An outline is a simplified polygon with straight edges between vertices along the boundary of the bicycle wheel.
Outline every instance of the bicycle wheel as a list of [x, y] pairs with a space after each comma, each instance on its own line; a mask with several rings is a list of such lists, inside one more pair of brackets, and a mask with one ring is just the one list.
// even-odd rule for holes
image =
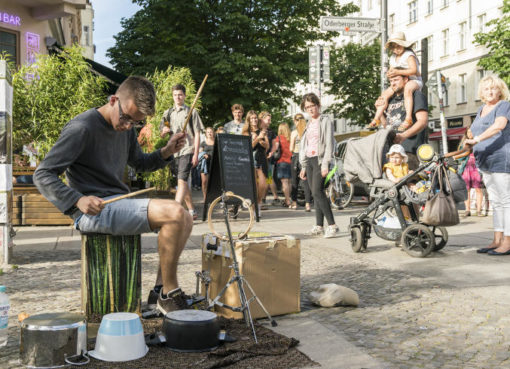
[[354, 193], [354, 186], [349, 182], [342, 176], [341, 177], [335, 176], [331, 182], [327, 189], [327, 195], [330, 201], [331, 205], [334, 209], [342, 209], [348, 206], [352, 200]]
[[225, 205], [228, 222], [233, 240], [245, 238], [253, 225], [255, 216], [254, 206], [251, 201], [235, 194], [229, 191], [225, 195], [225, 202], [222, 202], [222, 195], [211, 202], [209, 206], [207, 218], [210, 231], [218, 238], [222, 240], [228, 240], [227, 224], [225, 220]]

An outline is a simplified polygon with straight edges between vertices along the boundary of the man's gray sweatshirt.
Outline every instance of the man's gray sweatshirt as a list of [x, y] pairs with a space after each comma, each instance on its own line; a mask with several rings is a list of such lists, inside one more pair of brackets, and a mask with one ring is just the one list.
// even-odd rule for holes
[[[40, 192], [62, 212], [69, 214], [80, 197], [92, 195], [102, 197], [130, 192], [128, 186], [122, 181], [127, 163], [138, 172], [151, 171], [161, 168], [169, 163], [170, 157], [166, 160], [162, 158], [160, 150], [147, 154], [143, 153], [136, 139], [136, 132], [134, 128], [126, 131], [115, 131], [112, 127], [97, 110], [93, 108], [77, 116], [65, 125], [58, 140], [35, 171], [34, 182]], [[65, 170], [67, 185], [63, 183], [59, 177]]]

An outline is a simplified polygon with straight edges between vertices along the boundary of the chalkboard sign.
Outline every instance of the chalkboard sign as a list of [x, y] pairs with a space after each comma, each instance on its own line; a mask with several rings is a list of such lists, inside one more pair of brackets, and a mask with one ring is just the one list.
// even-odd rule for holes
[[[222, 195], [223, 191], [232, 191], [237, 195], [251, 200], [253, 204], [257, 204], [257, 197], [251, 137], [247, 136], [230, 134], [217, 134], [215, 141], [206, 198], [204, 205], [203, 220], [206, 220], [208, 206], [213, 200]], [[258, 222], [258, 210], [256, 205], [255, 208]]]

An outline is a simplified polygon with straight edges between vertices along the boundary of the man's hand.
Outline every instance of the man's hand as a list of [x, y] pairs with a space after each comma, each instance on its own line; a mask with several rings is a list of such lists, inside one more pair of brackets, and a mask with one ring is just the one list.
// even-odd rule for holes
[[406, 137], [401, 133], [397, 133], [395, 137], [394, 142], [395, 144], [399, 144], [406, 140], [408, 138]]
[[381, 96], [379, 96], [376, 101], [374, 105], [377, 107], [384, 106], [385, 104], [385, 99]]
[[164, 126], [160, 133], [161, 138], [162, 137], [165, 137], [168, 133], [169, 135], [171, 131], [169, 127], [165, 126]]
[[194, 154], [192, 157], [192, 162], [191, 160], [192, 166], [193, 168], [197, 166], [198, 164], [198, 154]]
[[321, 169], [321, 174], [323, 178], [325, 178], [329, 172], [330, 171], [326, 168], [322, 168], [324, 169]]
[[306, 180], [306, 171], [305, 169], [301, 169], [299, 176], [302, 180]]
[[180, 132], [172, 135], [170, 139], [166, 145], [161, 149], [161, 153], [164, 159], [167, 159], [171, 155], [175, 153], [180, 151], [184, 146], [186, 142], [186, 135], [184, 132]]
[[101, 212], [104, 207], [103, 201], [101, 198], [94, 196], [84, 196], [79, 199], [75, 205], [82, 213], [93, 216], [97, 215]]

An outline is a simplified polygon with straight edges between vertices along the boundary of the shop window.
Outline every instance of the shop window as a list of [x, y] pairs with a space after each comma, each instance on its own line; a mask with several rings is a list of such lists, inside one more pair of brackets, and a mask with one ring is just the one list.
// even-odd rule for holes
[[20, 64], [19, 57], [19, 32], [3, 29], [0, 28], [0, 53], [6, 53], [10, 55], [10, 60], [14, 62], [18, 65]]

